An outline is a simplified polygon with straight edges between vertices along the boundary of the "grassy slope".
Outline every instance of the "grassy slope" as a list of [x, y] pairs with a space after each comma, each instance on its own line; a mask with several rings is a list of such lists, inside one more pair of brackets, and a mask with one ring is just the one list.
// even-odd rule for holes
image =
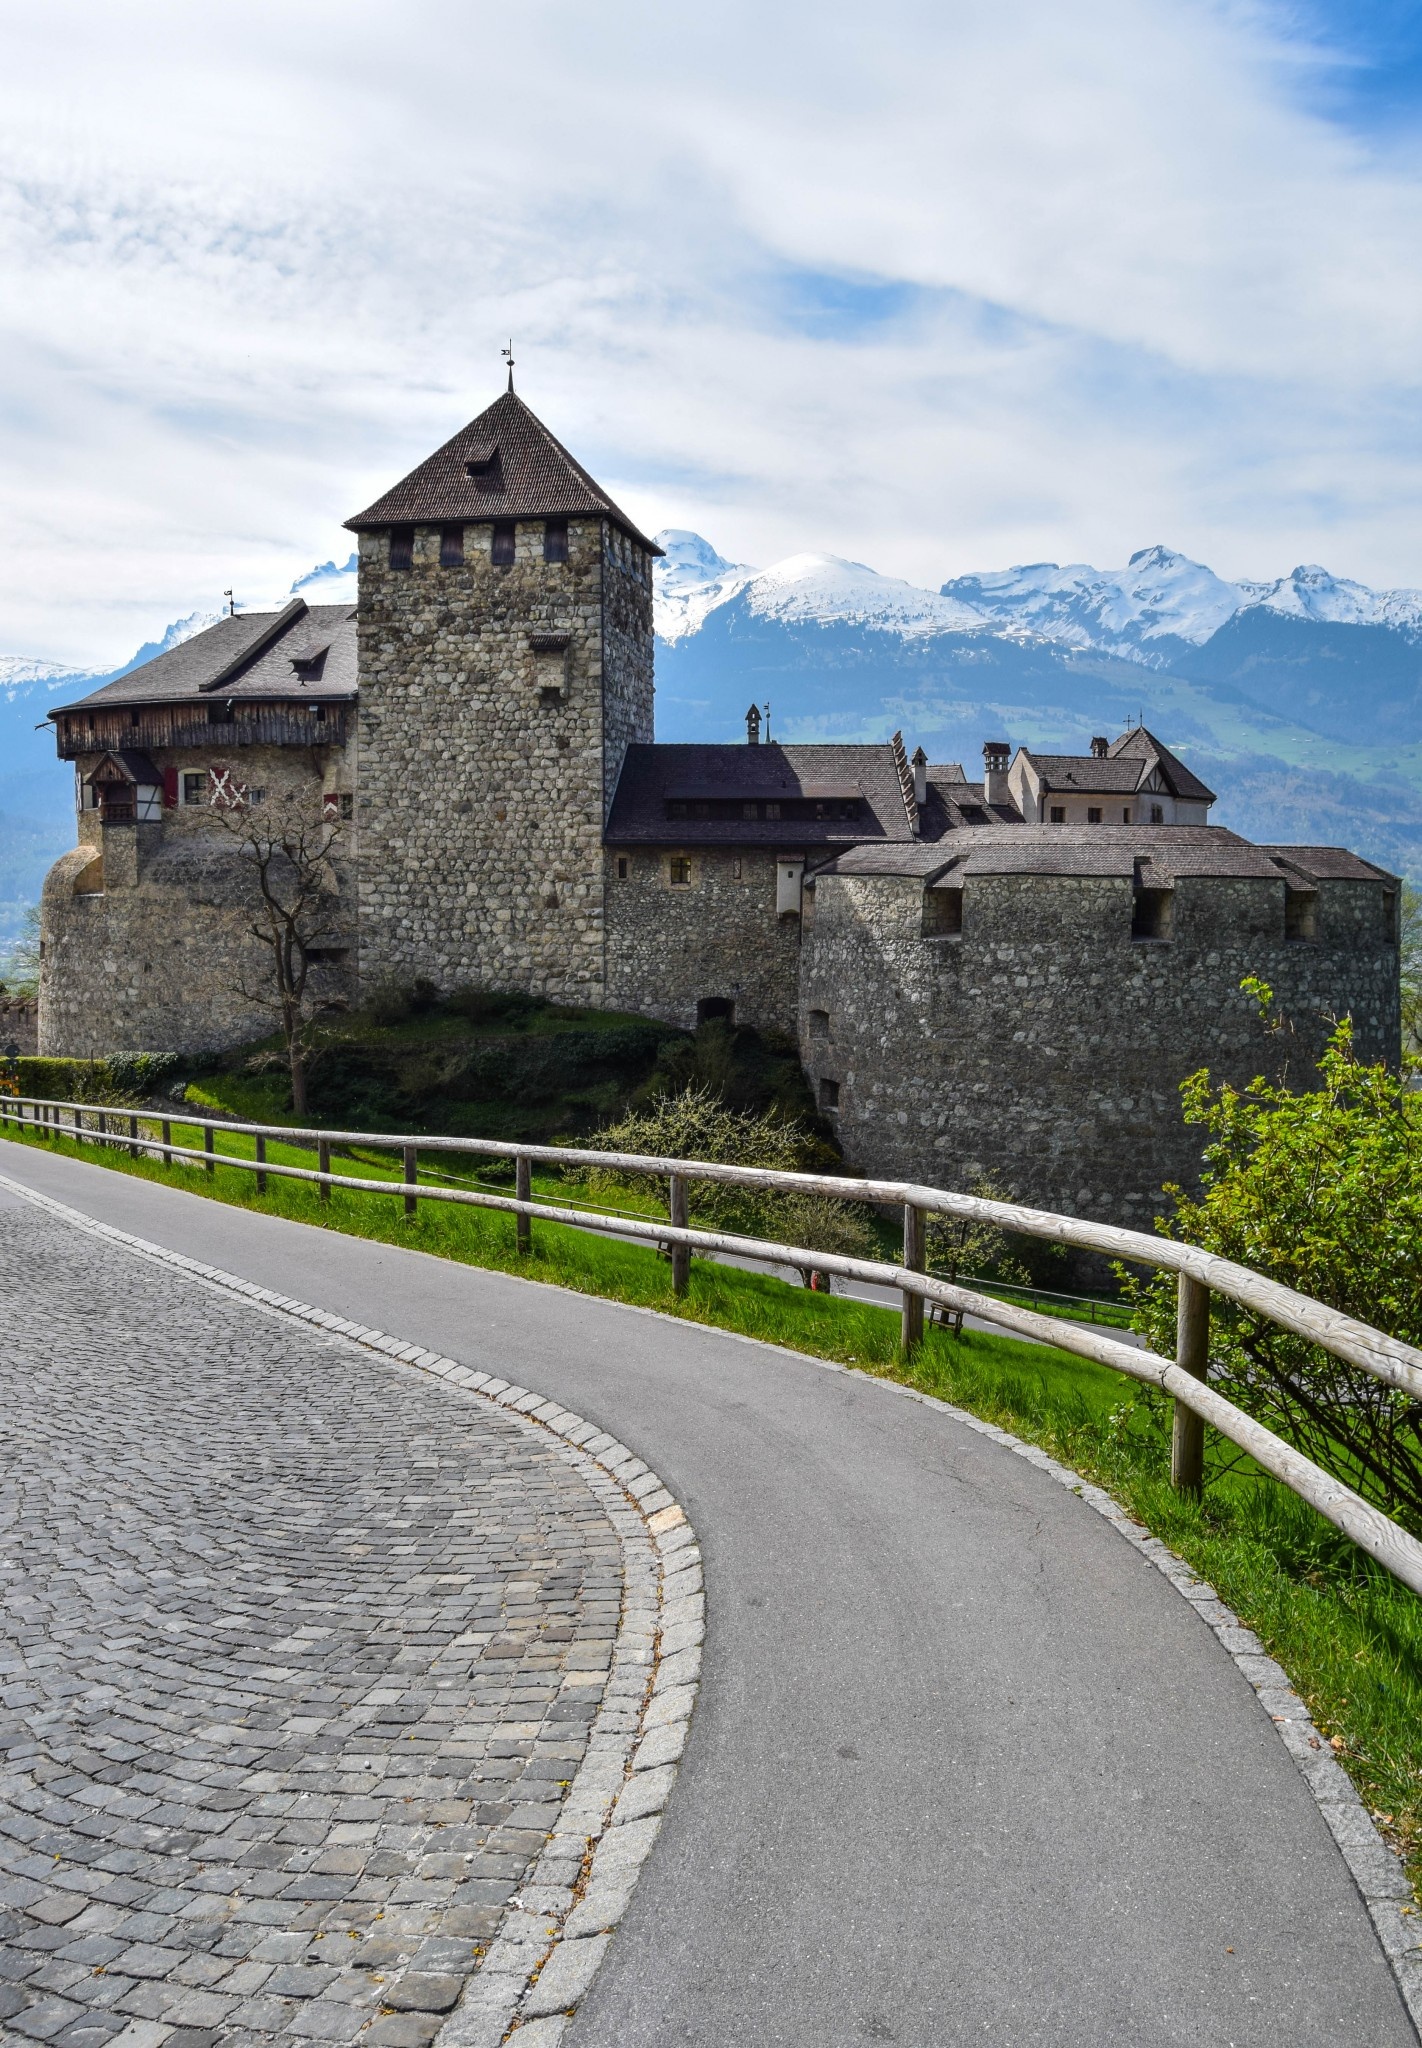
[[[82, 1156], [145, 1179], [171, 1180], [209, 1197], [621, 1301], [737, 1332], [914, 1386], [1001, 1425], [1101, 1484], [1212, 1583], [1288, 1672], [1389, 1838], [1406, 1854], [1415, 1889], [1422, 1881], [1422, 1604], [1373, 1566], [1283, 1487], [1216, 1452], [1204, 1503], [1183, 1501], [1169, 1488], [1166, 1410], [1104, 1368], [1070, 1355], [987, 1334], [930, 1332], [919, 1355], [907, 1361], [898, 1347], [898, 1319], [890, 1310], [809, 1293], [769, 1277], [695, 1261], [687, 1298], [672, 1295], [669, 1266], [651, 1251], [552, 1225], [536, 1224], [532, 1254], [518, 1253], [511, 1216], [425, 1201], [412, 1219], [394, 1199], [335, 1190], [325, 1206], [311, 1185], [274, 1179], [260, 1198], [250, 1175], [235, 1169], [172, 1168], [86, 1145]], [[311, 1153], [273, 1143], [270, 1160], [311, 1167]], [[535, 1193], [567, 1196], [567, 1183], [535, 1178]], [[390, 1170], [365, 1159], [352, 1169], [363, 1177], [386, 1177]], [[223, 1147], [251, 1157], [249, 1143], [231, 1138]], [[2, 1127], [11, 1142], [40, 1142]]]

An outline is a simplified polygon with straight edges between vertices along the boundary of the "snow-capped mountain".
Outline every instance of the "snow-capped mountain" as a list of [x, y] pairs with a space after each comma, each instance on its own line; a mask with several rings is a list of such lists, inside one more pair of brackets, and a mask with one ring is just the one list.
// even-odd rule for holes
[[1103, 654], [1157, 668], [1170, 665], [1179, 645], [1201, 647], [1238, 615], [1253, 609], [1321, 624], [1377, 626], [1410, 634], [1422, 631], [1422, 590], [1375, 591], [1309, 564], [1273, 581], [1232, 582], [1176, 551], [1157, 545], [1136, 552], [1124, 568], [1101, 570], [1087, 564], [1039, 563], [956, 577], [933, 592], [836, 556], [799, 553], [762, 570], [728, 562], [700, 535], [673, 529], [657, 536], [668, 556], [656, 565], [657, 630], [664, 643], [672, 646], [703, 628], [714, 611], [739, 599], [748, 617], [821, 625], [842, 625], [911, 637], [939, 634], [1027, 635], [1059, 647]]

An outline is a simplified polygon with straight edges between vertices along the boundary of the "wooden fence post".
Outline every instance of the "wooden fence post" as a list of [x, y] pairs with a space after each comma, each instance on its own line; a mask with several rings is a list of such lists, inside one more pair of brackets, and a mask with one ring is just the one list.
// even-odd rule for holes
[[[671, 1175], [669, 1179], [669, 1223], [676, 1228], [686, 1229], [688, 1212], [686, 1179], [680, 1175]], [[672, 1277], [674, 1294], [679, 1297], [687, 1293], [689, 1285], [691, 1254], [689, 1246], [673, 1244], [671, 1248]]]
[[329, 1178], [331, 1162], [331, 1150], [329, 1140], [323, 1138], [318, 1140], [318, 1170], [322, 1178], [319, 1185], [319, 1197], [322, 1203], [329, 1203], [331, 1194]]
[[[515, 1196], [519, 1202], [531, 1201], [531, 1163], [526, 1155], [518, 1155], [515, 1164]], [[516, 1216], [516, 1248], [521, 1255], [532, 1251], [532, 1219], [526, 1214], [519, 1212]]]
[[[416, 1183], [418, 1174], [417, 1147], [405, 1146], [402, 1152], [402, 1174], [408, 1189]], [[407, 1192], [404, 1199], [404, 1209], [406, 1216], [413, 1216], [417, 1212], [418, 1198], [413, 1193]]]
[[[254, 1140], [254, 1154], [259, 1167], [265, 1164], [267, 1154], [266, 1149], [267, 1143], [265, 1135], [258, 1133]], [[266, 1173], [259, 1170], [255, 1177], [256, 1190], [258, 1194], [266, 1194], [268, 1181]]]
[[172, 1154], [172, 1139], [171, 1120], [165, 1117], [161, 1123], [161, 1147], [163, 1159], [166, 1166], [171, 1169], [173, 1163]]
[[140, 1149], [138, 1141], [139, 1133], [139, 1119], [135, 1113], [129, 1117], [129, 1129], [130, 1137], [129, 1154], [132, 1159], [137, 1160], [140, 1155]]
[[209, 1176], [215, 1175], [214, 1144], [214, 1132], [212, 1126], [208, 1125], [204, 1130], [203, 1137], [203, 1148], [206, 1155], [204, 1169]]
[[[1176, 1365], [1201, 1381], [1207, 1380], [1210, 1303], [1209, 1288], [1186, 1273], [1179, 1274], [1177, 1288], [1177, 1328]], [[1200, 1497], [1204, 1478], [1204, 1420], [1177, 1401], [1173, 1409], [1171, 1460], [1171, 1483], [1178, 1492]]]
[[[925, 1271], [925, 1215], [923, 1210], [912, 1204], [905, 1204], [903, 1214], [903, 1266], [909, 1272]], [[901, 1344], [905, 1354], [910, 1354], [922, 1344], [924, 1325], [924, 1297], [901, 1289]]]

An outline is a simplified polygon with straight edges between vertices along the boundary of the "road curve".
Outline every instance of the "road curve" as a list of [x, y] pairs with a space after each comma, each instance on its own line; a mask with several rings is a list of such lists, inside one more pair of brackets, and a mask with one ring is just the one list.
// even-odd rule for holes
[[686, 1506], [706, 1551], [708, 1636], [702, 1697], [673, 1803], [633, 1904], [564, 2048], [846, 2048], [858, 2042], [1051, 2048], [1142, 2048], [1142, 2044], [1386, 2048], [1418, 2042], [1359, 1895], [1306, 1787], [1244, 1679], [1187, 1602], [1097, 1514], [1032, 1465], [953, 1419], [862, 1378], [697, 1327], [208, 1201], [9, 1144], [0, 1171], [106, 1222], [554, 1396], [630, 1443]]

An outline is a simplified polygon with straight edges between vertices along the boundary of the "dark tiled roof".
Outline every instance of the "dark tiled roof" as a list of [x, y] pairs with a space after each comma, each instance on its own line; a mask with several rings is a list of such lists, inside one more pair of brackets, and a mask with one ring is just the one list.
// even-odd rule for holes
[[862, 846], [839, 855], [816, 872], [918, 876], [930, 881], [951, 868], [954, 874], [1031, 874], [1136, 878], [1138, 862], [1146, 886], [1169, 886], [1177, 876], [1190, 875], [1281, 880], [1281, 872], [1266, 849], [1258, 848], [1224, 828], [1204, 826], [1110, 827], [1073, 827], [1019, 824], [990, 826], [956, 832], [936, 844]]
[[1125, 733], [1112, 743], [1108, 751], [1109, 759], [1135, 758], [1147, 763], [1141, 779], [1152, 764], [1158, 766], [1170, 792], [1180, 798], [1214, 802], [1215, 795], [1173, 752], [1142, 725]]
[[[787, 745], [768, 743], [756, 746], [730, 744], [634, 745], [627, 751], [605, 836], [610, 844], [834, 845], [861, 840], [910, 840], [909, 823], [890, 745]], [[866, 808], [857, 820], [790, 818], [774, 820], [719, 817], [667, 819], [666, 805], [694, 791], [697, 798], [715, 802], [811, 799], [824, 791], [857, 793]]]
[[[510, 390], [376, 502], [344, 523], [353, 531], [415, 523], [428, 524], [575, 516], [606, 516], [654, 556], [663, 552], [647, 539], [517, 395]], [[471, 464], [493, 465], [491, 474], [478, 481], [468, 472]]]
[[[56, 707], [49, 716], [76, 709], [221, 698], [323, 701], [353, 698], [357, 689], [357, 653], [355, 611], [351, 605], [299, 606], [299, 600], [281, 613], [249, 613], [227, 618], [82, 699]], [[302, 682], [294, 662], [319, 662], [320, 676]], [[283, 617], [288, 621], [274, 637], [273, 629]]]
[[1366, 880], [1381, 879], [1397, 885], [1398, 878], [1389, 871], [1342, 848], [1286, 845], [1275, 845], [1259, 849], [1289, 868], [1296, 869], [1304, 878], [1316, 881], [1336, 879], [1347, 880]]
[[1214, 793], [1146, 728], [1137, 726], [1119, 737], [1110, 747], [1106, 756], [1044, 753], [1024, 747], [1022, 751], [1051, 789], [1103, 795], [1135, 793], [1157, 768], [1169, 794], [1182, 799], [1214, 802]]

